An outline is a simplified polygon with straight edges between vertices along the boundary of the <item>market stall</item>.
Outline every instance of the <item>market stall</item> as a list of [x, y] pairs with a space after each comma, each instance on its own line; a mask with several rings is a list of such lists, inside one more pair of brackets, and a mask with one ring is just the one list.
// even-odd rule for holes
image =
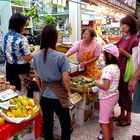
[[0, 139], [3, 140], [14, 140], [16, 138], [21, 140], [30, 139], [36, 138], [40, 136], [41, 134], [42, 121], [42, 117], [39, 113], [36, 117], [30, 120], [17, 124], [12, 123], [8, 122], [6, 122], [2, 125], [0, 127]]
[[40, 107], [39, 103], [35, 100], [31, 98], [29, 98], [25, 96], [18, 96], [18, 95], [15, 91], [15, 87], [9, 85], [9, 82], [5, 81], [2, 79], [0, 79], [0, 139], [3, 140], [12, 140], [16, 138], [21, 140], [24, 139], [24, 140], [28, 138], [29, 139], [34, 139], [40, 136], [41, 134], [42, 121], [42, 117], [40, 113]]

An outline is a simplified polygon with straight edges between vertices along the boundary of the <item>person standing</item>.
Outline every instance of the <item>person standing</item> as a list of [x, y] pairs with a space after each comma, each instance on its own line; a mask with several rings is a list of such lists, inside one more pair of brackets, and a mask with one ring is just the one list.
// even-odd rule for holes
[[[118, 101], [119, 97], [119, 93], [118, 88], [120, 76], [120, 71], [118, 62], [117, 58], [119, 57], [119, 52], [118, 47], [112, 44], [107, 44], [104, 48], [104, 55], [106, 66], [103, 68], [100, 80], [96, 80], [95, 83], [96, 85], [99, 89], [98, 94], [99, 92], [99, 102], [100, 106], [99, 115], [99, 121], [103, 135], [103, 140], [113, 140], [113, 112], [114, 108]], [[93, 86], [92, 90], [94, 88]], [[99, 137], [98, 139], [100, 139]]]
[[121, 111], [120, 116], [114, 118], [114, 120], [119, 121], [115, 124], [118, 126], [126, 126], [131, 124], [131, 112], [132, 100], [132, 96], [129, 90], [128, 89], [128, 82], [124, 82], [124, 75], [126, 67], [126, 65], [127, 61], [132, 54], [132, 48], [138, 46], [138, 41], [139, 43], [137, 36], [137, 24], [135, 20], [130, 16], [125, 16], [127, 17], [122, 18], [121, 23], [121, 28], [122, 30], [125, 34], [116, 45], [118, 46], [120, 54], [118, 59], [120, 67], [121, 74], [120, 78], [119, 87], [120, 96], [119, 97], [119, 106], [121, 107]]
[[4, 39], [3, 50], [6, 61], [6, 80], [10, 82], [10, 84], [15, 86], [18, 91], [19, 95], [27, 95], [28, 90], [29, 80], [30, 66], [29, 62], [33, 57], [34, 53], [35, 52], [31, 53], [28, 47], [28, 42], [25, 36], [22, 35], [23, 30], [26, 23], [26, 18], [22, 14], [18, 13], [12, 15], [9, 21], [9, 26], [8, 28], [9, 30], [4, 37]]
[[56, 44], [58, 36], [58, 33], [55, 27], [51, 25], [48, 25], [43, 28], [41, 35], [40, 50], [34, 55], [33, 64], [33, 68], [34, 66], [36, 80], [41, 93], [41, 98], [40, 103], [43, 114], [43, 120], [44, 118], [43, 125], [43, 129], [42, 129], [45, 140], [54, 140], [53, 135], [53, 119], [54, 111], [59, 118], [61, 126], [62, 133], [61, 134], [61, 139], [64, 140], [70, 140], [71, 134], [70, 117], [68, 105], [68, 98], [71, 94], [70, 87], [69, 73], [67, 72], [70, 70], [70, 66], [66, 56], [64, 53], [56, 51]]
[[91, 78], [99, 79], [100, 78], [100, 74], [101, 74], [99, 70], [98, 69], [96, 62], [96, 60], [98, 60], [100, 53], [100, 47], [96, 42], [94, 39], [95, 36], [96, 38], [96, 34], [94, 30], [89, 28], [84, 31], [82, 36], [82, 40], [81, 40], [77, 42], [66, 52], [66, 56], [68, 57], [73, 54], [77, 53], [77, 59], [81, 67], [81, 68], [85, 68], [85, 71], [84, 76]]
[[[140, 64], [139, 64], [130, 81], [128, 85], [129, 91], [132, 93], [134, 93], [132, 105], [132, 112], [135, 113], [140, 114], [140, 78], [139, 80], [140, 74]], [[133, 135], [132, 138], [132, 140], [140, 140], [140, 135]]]

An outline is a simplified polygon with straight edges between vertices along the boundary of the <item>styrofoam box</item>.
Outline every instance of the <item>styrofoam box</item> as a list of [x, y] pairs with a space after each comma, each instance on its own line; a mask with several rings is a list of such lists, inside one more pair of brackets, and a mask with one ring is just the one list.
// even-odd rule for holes
[[82, 125], [92, 117], [93, 117], [94, 113], [94, 104], [97, 99], [96, 100], [97, 96], [92, 95], [94, 96], [92, 98], [91, 95], [86, 94], [88, 93], [84, 93], [83, 96], [83, 102], [79, 103], [77, 106], [77, 117], [76, 121], [78, 125]]
[[78, 66], [75, 64], [70, 63], [70, 68], [71, 66], [70, 73], [72, 73], [78, 71]]

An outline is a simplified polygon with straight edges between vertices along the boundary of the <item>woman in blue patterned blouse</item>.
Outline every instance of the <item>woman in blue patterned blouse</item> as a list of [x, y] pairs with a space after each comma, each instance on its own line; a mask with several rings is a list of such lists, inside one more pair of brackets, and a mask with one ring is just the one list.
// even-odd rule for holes
[[6, 61], [6, 80], [10, 82], [10, 84], [16, 86], [16, 89], [20, 92], [17, 92], [21, 95], [27, 95], [27, 88], [28, 82], [27, 83], [30, 70], [30, 66], [29, 62], [33, 57], [33, 53], [31, 53], [28, 47], [29, 46], [28, 43], [27, 38], [21, 34], [23, 31], [24, 27], [26, 23], [26, 17], [25, 17], [19, 13], [17, 13], [12, 15], [9, 21], [9, 30], [4, 37], [4, 42], [3, 49]]

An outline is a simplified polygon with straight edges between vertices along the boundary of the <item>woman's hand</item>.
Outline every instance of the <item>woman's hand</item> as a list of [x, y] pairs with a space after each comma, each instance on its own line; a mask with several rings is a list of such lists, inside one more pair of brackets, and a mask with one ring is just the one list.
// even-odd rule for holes
[[87, 63], [85, 62], [87, 61], [80, 63], [80, 67], [81, 69], [85, 67]]
[[95, 84], [97, 87], [100, 83], [100, 81], [99, 80], [95, 80]]
[[132, 78], [129, 83], [128, 86], [129, 91], [132, 93], [134, 93], [134, 89], [136, 85], [137, 81], [137, 78]]

